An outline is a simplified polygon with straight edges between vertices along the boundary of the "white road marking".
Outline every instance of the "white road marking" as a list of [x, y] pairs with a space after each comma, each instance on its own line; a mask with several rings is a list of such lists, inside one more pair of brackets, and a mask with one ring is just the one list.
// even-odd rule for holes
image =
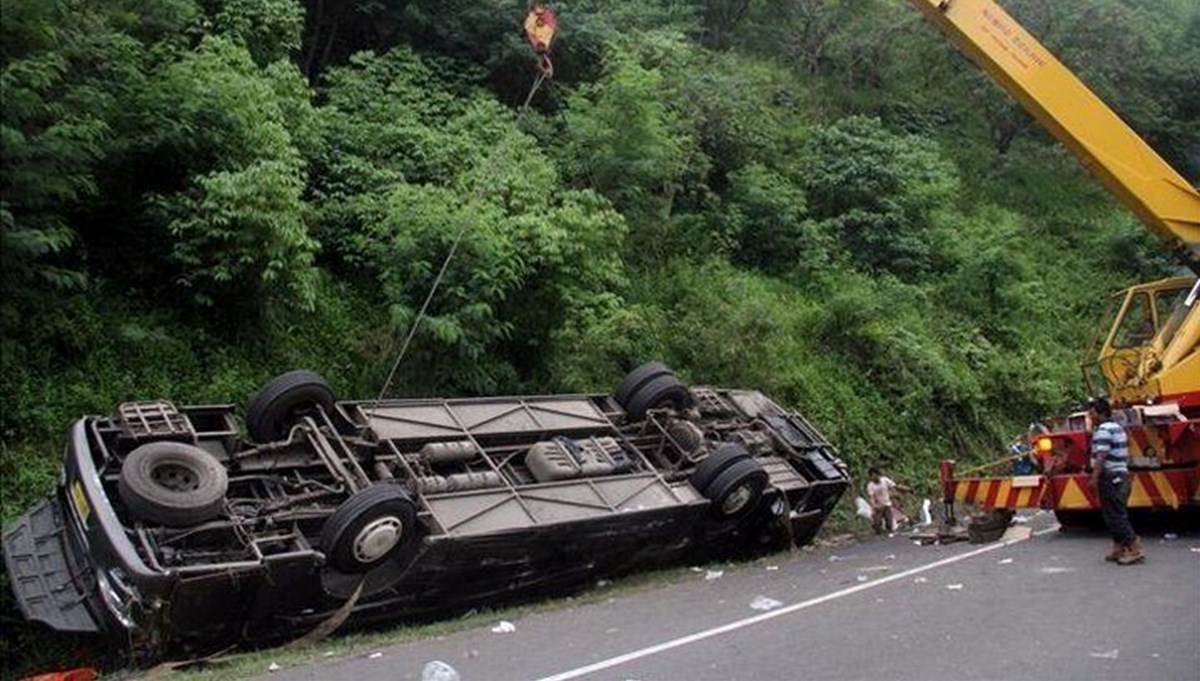
[[[567, 681], [629, 662], [757, 624], [847, 596], [938, 568], [965, 560], [1027, 540], [1027, 538], [1018, 538], [981, 547], [965, 553], [945, 558], [929, 564], [853, 586], [812, 599], [674, 639], [543, 678], [536, 681]], [[1040, 536], [1059, 529], [1055, 526], [1033, 533], [1032, 536]]]

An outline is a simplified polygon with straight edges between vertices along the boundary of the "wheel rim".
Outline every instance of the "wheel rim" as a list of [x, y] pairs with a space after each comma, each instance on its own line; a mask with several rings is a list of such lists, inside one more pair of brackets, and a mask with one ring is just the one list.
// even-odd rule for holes
[[178, 463], [169, 462], [155, 466], [151, 472], [152, 479], [162, 487], [175, 492], [188, 492], [196, 490], [199, 486], [199, 477], [194, 470]]
[[403, 522], [396, 516], [384, 516], [370, 522], [360, 530], [354, 541], [352, 550], [355, 560], [363, 564], [368, 564], [378, 560], [386, 555], [398, 544], [403, 532]]
[[722, 504], [722, 510], [725, 515], [732, 515], [742, 510], [750, 500], [753, 495], [753, 491], [750, 483], [744, 483], [733, 490], [725, 499]]

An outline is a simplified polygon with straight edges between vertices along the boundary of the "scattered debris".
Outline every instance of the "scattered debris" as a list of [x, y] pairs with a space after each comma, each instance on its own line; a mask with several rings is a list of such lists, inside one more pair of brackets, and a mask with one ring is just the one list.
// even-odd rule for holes
[[784, 604], [777, 600], [762, 595], [758, 596], [751, 602], [750, 607], [755, 610], [768, 611], [782, 606]]
[[691, 572], [699, 573], [704, 572], [704, 569], [698, 566], [694, 566], [690, 567]]
[[1039, 569], [1039, 572], [1043, 574], [1058, 574], [1075, 572], [1075, 568], [1052, 566], [1047, 566]]
[[928, 579], [927, 578], [922, 576], [917, 576], [919, 577], [914, 578], [913, 582], [918, 584], [927, 583]]
[[1163, 539], [1169, 541], [1177, 540], [1179, 537], [1178, 533], [1168, 532], [1163, 535]]
[[513, 633], [516, 629], [514, 624], [508, 621], [500, 621], [497, 625], [491, 628], [491, 632], [501, 634]]
[[1015, 561], [1014, 560], [1013, 558], [1005, 558], [998, 561], [998, 564], [1006, 565], [1007, 564], [1011, 564]]
[[375, 652], [368, 655], [368, 659], [379, 659], [383, 657], [383, 653], [381, 652]]
[[426, 664], [422, 672], [421, 681], [461, 681], [461, 678], [456, 669], [447, 663], [439, 660], [435, 660]]
[[858, 575], [856, 578], [858, 582], [865, 582], [869, 579], [867, 575]]
[[335, 655], [335, 651], [331, 650], [323, 652], [321, 657], [331, 657]]
[[1029, 539], [1032, 535], [1032, 528], [1025, 525], [1014, 525], [1007, 529], [1000, 538], [1001, 541], [1013, 541]]
[[937, 527], [927, 528], [921, 531], [912, 533], [908, 535], [913, 539], [915, 545], [946, 544], [969, 540], [970, 536], [967, 528], [960, 525], [949, 525], [943, 524]]
[[764, 568], [768, 571], [775, 571], [779, 570], [779, 566], [775, 565], [768, 565]]
[[927, 498], [922, 501], [921, 509], [919, 513], [920, 521], [917, 527], [924, 527], [932, 525], [933, 521], [931, 511], [931, 500]]
[[861, 517], [867, 520], [871, 520], [873, 516], [872, 510], [868, 502], [862, 497], [860, 496], [855, 498], [856, 514]]
[[275, 662], [272, 662], [268, 665], [267, 670], [270, 674], [281, 670], [282, 666]]
[[1028, 524], [1030, 521], [1030, 517], [1023, 515], [1014, 515], [1011, 521], [1014, 524]]
[[950, 584], [946, 585], [946, 589], [951, 590], [962, 590], [964, 587], [964, 585], [960, 583]]
[[1114, 660], [1118, 659], [1119, 653], [1119, 649], [1113, 649], [1105, 652], [1090, 652], [1088, 657], [1103, 659], [1107, 659]]
[[816, 543], [822, 547], [836, 548], [850, 544], [855, 541], [855, 536], [850, 533], [845, 533], [843, 534], [836, 535], [827, 539], [820, 540]]
[[601, 579], [596, 582], [596, 586], [600, 588], [606, 587], [611, 583], [610, 580], [605, 579]]
[[1200, 553], [1200, 547], [1191, 547], [1189, 552], [1196, 553]]
[[720, 570], [708, 570], [703, 577], [707, 581], [713, 581], [719, 579], [723, 577], [724, 571]]
[[884, 559], [889, 561], [893, 561], [897, 558], [895, 554], [887, 554]]

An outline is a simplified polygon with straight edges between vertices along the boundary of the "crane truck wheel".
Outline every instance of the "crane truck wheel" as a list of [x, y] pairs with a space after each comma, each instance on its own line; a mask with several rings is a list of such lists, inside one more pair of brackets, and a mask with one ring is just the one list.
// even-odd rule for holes
[[1098, 511], [1082, 510], [1055, 510], [1055, 515], [1060, 525], [1060, 531], [1067, 532], [1082, 532], [1105, 529], [1105, 525], [1101, 515]]

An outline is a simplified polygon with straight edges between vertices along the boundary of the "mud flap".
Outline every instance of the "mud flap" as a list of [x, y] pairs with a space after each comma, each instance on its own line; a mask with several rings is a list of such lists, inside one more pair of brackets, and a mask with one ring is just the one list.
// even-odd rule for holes
[[56, 497], [48, 497], [3, 530], [3, 553], [10, 584], [22, 613], [28, 620], [42, 622], [59, 632], [98, 633], [101, 628], [87, 606], [88, 594], [75, 582], [66, 553], [70, 549], [61, 505]]

